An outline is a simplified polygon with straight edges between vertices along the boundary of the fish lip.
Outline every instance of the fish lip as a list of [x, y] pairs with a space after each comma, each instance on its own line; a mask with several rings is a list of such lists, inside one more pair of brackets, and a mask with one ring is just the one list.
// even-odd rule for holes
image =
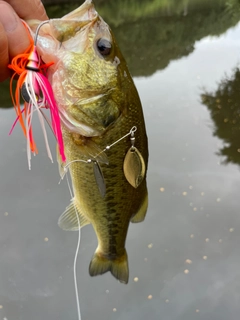
[[[76, 20], [82, 21], [84, 17], [85, 14], [88, 13], [88, 16], [89, 20], [94, 20], [99, 16], [95, 8], [92, 0], [85, 0], [85, 2], [79, 7], [78, 8], [62, 17], [61, 19], [69, 19], [67, 18], [71, 17], [71, 20], [74, 15], [76, 18]], [[82, 12], [81, 13], [81, 14], [78, 13]], [[75, 15], [76, 13], [76, 17]]]

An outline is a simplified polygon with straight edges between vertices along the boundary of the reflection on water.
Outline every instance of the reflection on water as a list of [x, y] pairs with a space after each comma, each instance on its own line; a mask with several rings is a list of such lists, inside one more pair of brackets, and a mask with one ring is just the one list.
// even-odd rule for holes
[[214, 131], [214, 135], [217, 136], [224, 141], [225, 145], [219, 152], [220, 155], [224, 156], [224, 162], [227, 163], [231, 162], [235, 163], [239, 165], [240, 163], [240, 72], [238, 68], [234, 71], [234, 75], [230, 78], [223, 79], [215, 93], [204, 93], [202, 96], [202, 101], [207, 107], [210, 113], [215, 125]]
[[[138, 225], [130, 225], [127, 242], [130, 270], [129, 285], [121, 286], [108, 274], [94, 278], [89, 277], [87, 266], [96, 246], [96, 239], [90, 225], [83, 229], [77, 272], [83, 320], [143, 320], [147, 319], [156, 320], [235, 320], [239, 318], [240, 256], [239, 252], [240, 232], [239, 198], [240, 182], [239, 165], [240, 133], [239, 113], [240, 99], [240, 76], [239, 61], [240, 45], [239, 0], [200, 0], [124, 1], [98, 0], [98, 7], [106, 21], [110, 21], [133, 74], [142, 101], [149, 139], [150, 157], [148, 176], [149, 208], [146, 220]], [[40, 154], [32, 160], [32, 172], [27, 169], [25, 141], [18, 125], [10, 138], [7, 134], [15, 118], [14, 110], [1, 108], [0, 113], [0, 153], [0, 241], [1, 245], [0, 266], [0, 319], [17, 320], [55, 320], [76, 319], [76, 306], [72, 273], [72, 264], [78, 236], [74, 233], [63, 232], [57, 225], [58, 218], [70, 201], [67, 185], [63, 182], [59, 185], [58, 165], [49, 163], [46, 155], [39, 125], [34, 126]], [[7, 85], [1, 87], [1, 99], [8, 95]], [[53, 7], [50, 14], [59, 16], [59, 7]], [[7, 106], [6, 100], [0, 100], [2, 107]], [[50, 145], [55, 144], [53, 137]]]
[[[220, 1], [216, 0], [211, 1], [205, 0], [180, 0], [165, 1], [157, 0], [153, 1], [141, 0], [119, 0], [117, 1], [99, 1], [97, 8], [99, 12], [112, 28], [118, 43], [127, 61], [130, 70], [133, 76], [148, 76], [159, 70], [166, 68], [171, 61], [189, 55], [194, 49], [195, 42], [209, 35], [219, 35], [223, 33], [238, 22], [237, 5], [237, 0]], [[50, 17], [60, 17], [74, 9], [78, 4], [69, 5], [69, 4], [58, 6], [58, 5], [47, 7], [47, 10]], [[0, 105], [3, 107], [11, 105], [8, 92], [8, 83], [0, 84], [1, 93], [0, 100]]]
[[[134, 76], [148, 76], [152, 74], [157, 70], [166, 68], [170, 61], [186, 56], [194, 50], [194, 43], [206, 36], [211, 35], [219, 35], [226, 31], [229, 27], [233, 26], [237, 23], [238, 19], [234, 5], [236, 1], [202, 0], [194, 0], [190, 1], [186, 0], [159, 1], [137, 0], [120, 0], [116, 1], [101, 1], [97, 7], [100, 13], [111, 26], [121, 49], [126, 57], [130, 70]], [[62, 8], [54, 7], [49, 9], [50, 16], [62, 16]], [[64, 6], [64, 11], [68, 11], [68, 6]]]
[[[224, 32], [230, 27], [235, 25], [239, 18], [234, 14], [235, 10], [230, 10], [227, 1], [184, 1], [123, 1], [123, 8], [127, 9], [122, 13], [122, 1], [113, 1], [109, 7], [107, 2], [102, 9], [103, 15], [107, 13], [106, 18], [111, 23], [122, 50], [126, 57], [131, 71], [134, 76], [148, 76], [159, 70], [166, 68], [170, 61], [186, 56], [194, 50], [194, 43], [199, 40], [209, 35], [219, 35]], [[114, 12], [118, 13], [120, 19], [116, 19]], [[128, 3], [132, 4], [129, 9]], [[136, 17], [137, 12], [141, 13]], [[149, 7], [153, 9], [151, 13]], [[139, 10], [135, 10], [137, 6]]]

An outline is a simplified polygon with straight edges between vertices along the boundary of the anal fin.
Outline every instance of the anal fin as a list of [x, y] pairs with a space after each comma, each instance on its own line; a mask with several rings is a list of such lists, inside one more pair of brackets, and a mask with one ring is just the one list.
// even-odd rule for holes
[[146, 194], [145, 198], [136, 214], [131, 218], [131, 222], [134, 223], [142, 222], [145, 218], [148, 206], [148, 195]]
[[81, 213], [77, 206], [75, 202], [75, 199], [73, 198], [70, 204], [59, 218], [58, 223], [59, 227], [63, 229], [64, 230], [72, 231], [76, 231], [79, 230], [79, 223], [81, 228], [90, 223], [88, 219]]

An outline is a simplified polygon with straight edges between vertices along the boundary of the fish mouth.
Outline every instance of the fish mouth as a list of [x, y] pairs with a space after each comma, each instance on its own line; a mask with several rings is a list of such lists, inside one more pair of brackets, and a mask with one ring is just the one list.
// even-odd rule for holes
[[92, 0], [86, 0], [82, 5], [73, 11], [66, 15], [61, 18], [65, 20], [71, 19], [84, 21], [84, 20], [88, 21], [93, 19], [97, 17], [98, 15], [97, 11], [96, 11], [93, 3]]
[[68, 14], [64, 16], [60, 19], [50, 19], [49, 23], [51, 27], [51, 33], [54, 37], [56, 39], [61, 43], [66, 41], [74, 37], [74, 35], [87, 25], [90, 23], [94, 23], [98, 18], [99, 16], [91, 0], [86, 0], [80, 7]]
[[[98, 12], [96, 11], [92, 0], [86, 0], [82, 5], [73, 11], [66, 15], [61, 18], [57, 18], [48, 20], [48, 24], [44, 24], [39, 31], [38, 42], [42, 42], [43, 47], [49, 44], [43, 39], [41, 39], [41, 36], [47, 37], [50, 39], [54, 38], [61, 43], [73, 37], [79, 30], [83, 28], [90, 23], [94, 23], [99, 17]], [[40, 21], [36, 20], [28, 20], [27, 22], [32, 30], [35, 33]]]

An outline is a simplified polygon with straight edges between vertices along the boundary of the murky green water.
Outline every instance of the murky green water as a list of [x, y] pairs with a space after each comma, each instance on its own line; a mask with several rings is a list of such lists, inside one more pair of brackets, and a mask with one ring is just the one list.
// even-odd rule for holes
[[[130, 226], [127, 241], [130, 271], [130, 280], [127, 286], [118, 283], [109, 273], [101, 277], [91, 278], [88, 274], [88, 265], [96, 246], [96, 238], [90, 225], [83, 229], [78, 264], [78, 276], [82, 320], [130, 319], [173, 320], [222, 320], [239, 318], [240, 281], [240, 202], [239, 198], [240, 186], [240, 73], [239, 69], [240, 55], [240, 7], [237, 0], [221, 1], [186, 0], [178, 1], [102, 1], [97, 8], [111, 25], [129, 64], [143, 104], [149, 140], [150, 154], [148, 181], [150, 204], [145, 222]], [[77, 319], [77, 314], [73, 282], [72, 267], [78, 234], [60, 231], [56, 220], [71, 200], [66, 182], [58, 185], [59, 178], [57, 164], [51, 164], [46, 155], [39, 126], [35, 126], [40, 153], [32, 162], [32, 170], [28, 172], [24, 138], [18, 126], [9, 138], [8, 133], [15, 118], [13, 108], [4, 108], [10, 105], [6, 84], [1, 84], [0, 135], [1, 139], [0, 182], [0, 319], [8, 320]], [[59, 9], [55, 7], [51, 12], [56, 15]], [[53, 137], [51, 142], [54, 149]]]

